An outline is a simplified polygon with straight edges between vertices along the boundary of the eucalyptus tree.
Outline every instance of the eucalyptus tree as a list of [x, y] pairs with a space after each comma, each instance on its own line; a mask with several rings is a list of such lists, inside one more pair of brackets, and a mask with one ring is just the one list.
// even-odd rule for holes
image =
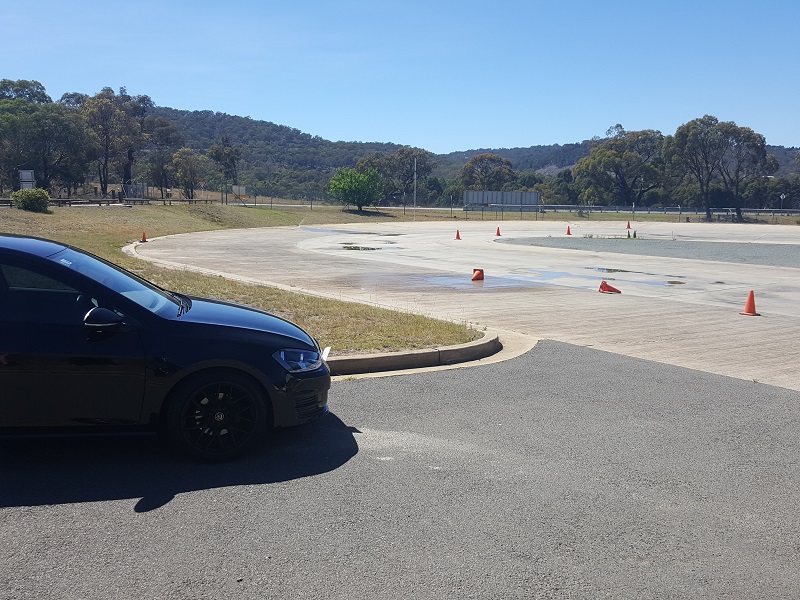
[[147, 179], [160, 189], [161, 198], [165, 198], [165, 189], [173, 187], [175, 180], [175, 171], [173, 159], [173, 154], [185, 144], [185, 139], [176, 124], [162, 117], [148, 117], [145, 122], [145, 131], [147, 135], [147, 145], [144, 152], [144, 167], [147, 175]]
[[[540, 183], [533, 184], [533, 190], [541, 193], [544, 203], [549, 204], [556, 204], [571, 205], [578, 204], [581, 198], [580, 194], [581, 190], [579, 183], [576, 180], [571, 169], [564, 169], [552, 176], [547, 177]], [[592, 202], [584, 202], [587, 204], [592, 204]]]
[[223, 136], [220, 143], [214, 144], [210, 147], [207, 153], [208, 157], [217, 164], [222, 174], [226, 180], [238, 186], [238, 164], [242, 154], [241, 149], [234, 146], [227, 136]]
[[55, 103], [41, 105], [37, 113], [37, 130], [34, 139], [36, 152], [41, 169], [41, 177], [36, 175], [41, 187], [48, 188], [56, 181], [67, 190], [67, 195], [71, 196], [71, 190], [84, 181], [97, 149], [95, 140], [87, 130], [85, 119], [79, 114]]
[[356, 164], [356, 169], [363, 172], [370, 170], [374, 170], [380, 174], [383, 182], [382, 199], [391, 203], [397, 201], [402, 198], [402, 187], [398, 178], [396, 164], [394, 155], [386, 152], [375, 152], [361, 158]]
[[607, 130], [607, 138], [596, 143], [590, 151], [589, 156], [579, 159], [573, 173], [584, 188], [584, 198], [590, 197], [606, 204], [632, 205], [641, 202], [645, 193], [660, 186], [662, 174], [664, 136], [657, 130], [627, 131], [619, 124]]
[[78, 152], [70, 156], [59, 165], [58, 179], [68, 198], [78, 191], [79, 186], [85, 183], [91, 165], [97, 160], [100, 150], [99, 140], [89, 126], [82, 108], [89, 95], [76, 92], [63, 93], [57, 103], [83, 121], [83, 141]]
[[436, 164], [434, 156], [431, 152], [419, 148], [405, 147], [401, 147], [393, 156], [393, 160], [395, 164], [396, 178], [398, 182], [400, 191], [403, 197], [404, 201], [413, 193], [415, 181], [420, 182], [426, 180], [432, 171]]
[[99, 145], [99, 153], [97, 161], [97, 172], [103, 197], [107, 195], [110, 174], [117, 168], [124, 184], [130, 182], [137, 152], [144, 146], [146, 138], [144, 130], [144, 126], [147, 110], [153, 106], [152, 100], [147, 96], [130, 96], [125, 88], [121, 88], [118, 95], [111, 88], [105, 87], [99, 93], [85, 99], [79, 108], [87, 120], [89, 128], [96, 137]]
[[669, 142], [668, 152], [684, 166], [688, 174], [692, 176], [699, 188], [701, 202], [705, 208], [707, 220], [711, 220], [711, 190], [713, 182], [720, 173], [721, 165], [728, 148], [728, 143], [724, 127], [720, 127], [720, 121], [715, 117], [708, 114], [701, 118], [695, 119], [679, 127]]
[[766, 142], [764, 136], [755, 132], [751, 128], [737, 126], [734, 122], [721, 122], [715, 117], [707, 115], [680, 126], [669, 142], [669, 153], [680, 162], [698, 185], [702, 202], [706, 210], [706, 219], [711, 220], [711, 198], [712, 186], [721, 184], [729, 195], [737, 210], [737, 216], [740, 220], [744, 188], [749, 184], [778, 170], [777, 161], [766, 152]]
[[794, 174], [785, 177], [759, 177], [751, 181], [745, 186], [742, 196], [746, 206], [768, 209], [795, 209], [800, 208], [800, 175]]
[[28, 133], [33, 127], [31, 113], [35, 109], [32, 104], [21, 98], [5, 98], [0, 100], [0, 191], [7, 188], [14, 189], [18, 184], [18, 168], [35, 168], [31, 161], [33, 157], [29, 150], [27, 141]]
[[192, 149], [187, 147], [183, 147], [173, 154], [173, 162], [178, 182], [183, 191], [185, 198], [190, 201], [194, 200], [195, 192], [199, 182], [206, 176], [210, 167], [210, 161], [205, 155], [197, 153]]
[[513, 183], [517, 177], [513, 170], [511, 163], [508, 159], [494, 153], [482, 153], [474, 156], [463, 167], [460, 176], [461, 182], [465, 189], [501, 191], [506, 185]]
[[766, 142], [764, 136], [755, 132], [751, 128], [737, 126], [734, 122], [723, 122], [718, 124], [725, 146], [725, 151], [720, 162], [719, 173], [726, 189], [730, 193], [737, 211], [738, 220], [742, 219], [741, 213], [743, 188], [749, 183], [777, 171], [778, 165], [774, 157], [766, 153]]
[[[429, 187], [427, 180], [436, 165], [435, 156], [430, 152], [419, 148], [401, 147], [394, 153], [374, 153], [366, 156], [358, 161], [356, 168], [362, 171], [373, 169], [381, 175], [384, 187], [383, 196], [386, 200], [401, 199], [405, 205], [406, 200], [413, 192], [415, 176], [420, 189]], [[437, 184], [433, 183], [434, 189]]]
[[75, 92], [63, 93], [58, 103], [68, 108], [77, 110], [81, 108], [89, 96], [86, 94]]
[[130, 124], [130, 136], [124, 140], [126, 145], [124, 159], [121, 166], [122, 183], [130, 183], [132, 179], [133, 166], [137, 159], [137, 154], [146, 146], [147, 136], [145, 129], [146, 118], [149, 110], [154, 107], [154, 103], [148, 95], [140, 95], [132, 96], [127, 93], [126, 88], [121, 87], [117, 98]]
[[3, 151], [0, 157], [0, 168], [3, 174], [3, 186], [16, 187], [17, 169], [33, 169], [37, 187], [49, 189], [55, 181], [70, 179], [77, 170], [85, 176], [94, 147], [91, 136], [87, 133], [85, 123], [80, 115], [59, 104], [50, 102], [44, 103], [32, 102], [23, 95], [13, 99], [0, 100], [0, 145]]
[[47, 104], [52, 102], [51, 98], [46, 92], [45, 88], [40, 82], [33, 80], [18, 80], [2, 79], [0, 82], [0, 99], [23, 99], [35, 104]]

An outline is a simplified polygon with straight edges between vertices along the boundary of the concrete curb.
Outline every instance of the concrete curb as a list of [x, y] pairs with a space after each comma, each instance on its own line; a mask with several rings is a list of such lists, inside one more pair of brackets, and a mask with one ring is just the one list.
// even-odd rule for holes
[[487, 334], [482, 338], [468, 343], [440, 348], [426, 349], [404, 352], [334, 357], [328, 358], [328, 365], [332, 375], [350, 375], [413, 369], [451, 365], [482, 359], [497, 353], [501, 351], [503, 347], [497, 334]]

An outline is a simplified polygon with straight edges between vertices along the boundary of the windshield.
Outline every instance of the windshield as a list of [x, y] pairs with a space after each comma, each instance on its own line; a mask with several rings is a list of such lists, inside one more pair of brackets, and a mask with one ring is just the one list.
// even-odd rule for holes
[[84, 275], [154, 313], [159, 313], [175, 315], [177, 311], [182, 310], [182, 302], [167, 292], [140, 278], [133, 274], [90, 255], [67, 248], [49, 257], [50, 260]]

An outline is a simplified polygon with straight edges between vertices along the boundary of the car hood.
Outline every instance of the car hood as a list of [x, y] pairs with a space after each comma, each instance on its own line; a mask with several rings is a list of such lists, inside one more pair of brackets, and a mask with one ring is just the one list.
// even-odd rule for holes
[[181, 322], [216, 325], [267, 332], [295, 339], [314, 348], [318, 345], [304, 330], [290, 322], [260, 310], [250, 307], [222, 301], [195, 297], [191, 297], [192, 304], [190, 310], [174, 320]]

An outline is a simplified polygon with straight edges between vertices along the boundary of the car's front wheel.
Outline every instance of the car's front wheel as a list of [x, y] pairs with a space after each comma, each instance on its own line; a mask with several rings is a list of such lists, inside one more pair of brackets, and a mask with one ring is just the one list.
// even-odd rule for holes
[[266, 420], [267, 408], [265, 393], [248, 377], [234, 372], [212, 372], [193, 377], [178, 386], [167, 405], [165, 413], [165, 428], [170, 439], [179, 451], [194, 458], [210, 460], [222, 460], [232, 458], [251, 449], [266, 437]]

